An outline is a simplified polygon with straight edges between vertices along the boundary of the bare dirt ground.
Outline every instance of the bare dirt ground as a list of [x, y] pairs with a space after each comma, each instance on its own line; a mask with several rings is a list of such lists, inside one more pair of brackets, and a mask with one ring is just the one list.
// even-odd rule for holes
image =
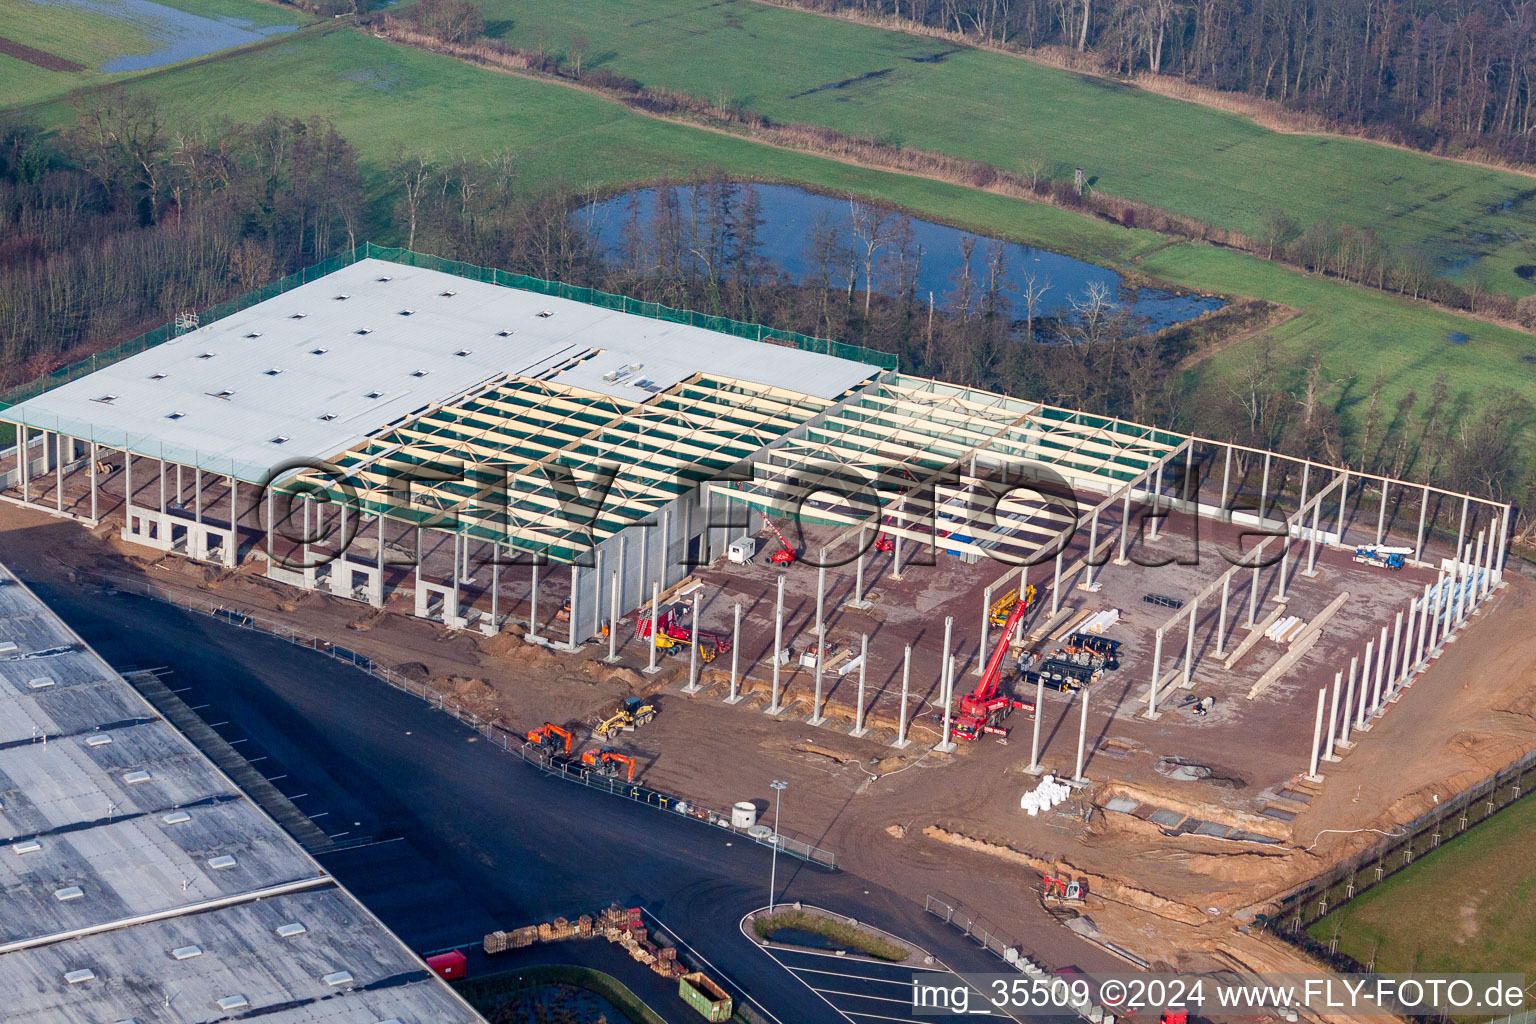
[[[808, 672], [793, 678], [803, 701], [797, 713], [769, 716], [749, 710], [764, 703], [768, 666], [752, 665], [771, 643], [772, 597], [758, 567], [733, 577], [738, 592], [757, 591], [741, 653], [755, 690], [745, 706], [724, 705], [723, 664], [715, 663], [711, 686], [692, 698], [681, 694], [687, 659], [665, 659], [657, 676], [643, 674], [646, 650], [627, 643], [617, 665], [603, 665], [604, 644], [566, 655], [524, 642], [514, 628], [493, 638], [449, 631], [410, 616], [398, 597], [385, 610], [267, 582], [259, 556], [232, 572], [120, 543], [114, 524], [93, 531], [39, 510], [0, 504], [0, 559], [28, 577], [99, 585], [101, 574], [145, 581], [173, 598], [219, 601], [341, 644], [456, 695], [463, 703], [521, 732], [546, 721], [588, 725], [630, 692], [657, 693], [662, 713], [654, 723], [621, 739], [641, 759], [645, 783], [718, 809], [745, 798], [766, 806], [770, 778], [786, 779], [784, 831], [835, 851], [841, 868], [899, 886], [916, 900], [943, 891], [982, 913], [1053, 966], [1053, 948], [1085, 968], [1124, 966], [1107, 951], [1068, 940], [1034, 894], [1041, 868], [1090, 879], [1093, 896], [1075, 929], [1118, 943], [1153, 962], [1199, 967], [1237, 963], [1260, 969], [1303, 969], [1291, 950], [1250, 933], [1245, 923], [1266, 902], [1411, 817], [1536, 746], [1536, 586], [1515, 576], [1343, 761], [1325, 766], [1325, 783], [1304, 791], [1293, 821], [1282, 823], [1255, 814], [1251, 787], [1290, 784], [1306, 765], [1297, 730], [1269, 726], [1299, 698], [1282, 692], [1276, 705], [1253, 704], [1219, 730], [1177, 715], [1152, 723], [1136, 717], [1136, 699], [1094, 714], [1090, 789], [1052, 814], [1028, 818], [1017, 803], [1035, 780], [1022, 772], [1029, 759], [1029, 723], [1018, 715], [1011, 743], [989, 739], [948, 758], [929, 751], [938, 731], [930, 704], [907, 750], [894, 750], [886, 711], [866, 739], [806, 725]], [[1264, 846], [1189, 834], [1171, 838], [1150, 822], [1100, 809], [1107, 798], [1128, 792], [1167, 808], [1266, 829], [1280, 841]], [[896, 590], [867, 565], [872, 589], [887, 588], [887, 615], [919, 615], [930, 625], [951, 603], [973, 619], [980, 613], [974, 572], [965, 588], [942, 566]], [[1042, 726], [1047, 764], [1070, 768], [1079, 710], [1068, 694], [1047, 698]], [[1159, 756], [1183, 753], [1254, 776], [1240, 790], [1219, 782], [1174, 782], [1150, 769]], [[1321, 602], [1307, 587], [1365, 586], [1381, 591], [1381, 579], [1330, 551], [1317, 580], [1294, 579], [1300, 602]], [[1107, 566], [1101, 597], [1129, 610], [1141, 583]], [[1399, 595], [1374, 592], [1348, 633], [1375, 628]], [[796, 583], [799, 623], [814, 615], [814, 578]], [[839, 636], [864, 630], [838, 594]], [[713, 600], [709, 625], [727, 624], [730, 601]], [[1315, 699], [1315, 677], [1295, 685], [1302, 704]], [[938, 658], [930, 654], [923, 686], [931, 698]], [[900, 658], [886, 651], [882, 682]], [[1384, 589], [1410, 590], [1406, 574]], [[768, 636], [761, 635], [765, 593]]]

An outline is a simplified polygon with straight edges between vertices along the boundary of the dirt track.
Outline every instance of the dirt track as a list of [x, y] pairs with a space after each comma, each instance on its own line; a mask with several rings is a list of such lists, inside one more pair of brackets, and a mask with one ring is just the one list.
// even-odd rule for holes
[[86, 70], [85, 66], [58, 56], [0, 36], [0, 54], [10, 56], [50, 71], [75, 72]]
[[[94, 535], [76, 524], [6, 504], [0, 506], [0, 559], [26, 574], [68, 581], [85, 569], [145, 580], [171, 593], [216, 600], [333, 640], [455, 693], [466, 703], [523, 731], [544, 721], [586, 723], [631, 691], [659, 692], [662, 713], [655, 723], [623, 739], [642, 760], [645, 782], [716, 808], [744, 798], [766, 804], [769, 779], [785, 778], [785, 830], [836, 852], [841, 866], [900, 888], [917, 900], [940, 890], [983, 912], [1017, 941], [1046, 952], [1068, 939], [1032, 894], [1041, 865], [1092, 878], [1097, 894], [1089, 916], [1101, 933], [1151, 960], [1192, 967], [1240, 961], [1254, 966], [1293, 964], [1294, 954], [1246, 934], [1242, 924], [1256, 907], [1374, 839], [1373, 828], [1386, 831], [1536, 746], [1531, 720], [1536, 703], [1536, 587], [1516, 577], [1343, 762], [1326, 766], [1322, 791], [1290, 824], [1289, 841], [1268, 848], [1190, 835], [1171, 840], [1147, 822], [1073, 802], [1060, 815], [1028, 818], [1017, 801], [1034, 780], [1023, 773], [1029, 743], [985, 741], [951, 758], [930, 754], [920, 741], [900, 752], [887, 745], [888, 731], [864, 739], [723, 705], [720, 683], [691, 699], [679, 693], [687, 661], [665, 662], [657, 678], [641, 674], [643, 652], [632, 647], [618, 667], [603, 665], [595, 645], [576, 655], [553, 653], [510, 635], [454, 634], [403, 614], [317, 594], [302, 594], [259, 578], [259, 561], [233, 573], [120, 545], [105, 526]], [[1166, 806], [1199, 812], [1220, 801], [1197, 784], [1138, 778], [1137, 787]], [[1071, 941], [1069, 955], [1083, 966], [1118, 964], [1110, 954]], [[1101, 782], [1091, 797], [1101, 803], [1109, 784]]]

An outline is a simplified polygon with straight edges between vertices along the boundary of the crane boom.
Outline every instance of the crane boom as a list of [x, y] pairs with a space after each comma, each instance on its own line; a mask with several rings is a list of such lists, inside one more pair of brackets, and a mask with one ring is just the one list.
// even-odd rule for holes
[[981, 680], [971, 696], [973, 700], [984, 701], [994, 696], [997, 691], [1002, 662], [1027, 609], [1027, 601], [1017, 601], [1007, 620]]

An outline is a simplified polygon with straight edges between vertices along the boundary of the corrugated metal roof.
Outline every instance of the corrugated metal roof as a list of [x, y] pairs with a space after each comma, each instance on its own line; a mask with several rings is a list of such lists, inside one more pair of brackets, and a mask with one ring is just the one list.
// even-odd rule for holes
[[701, 371], [831, 399], [880, 371], [867, 364], [739, 338], [711, 331], [374, 259], [363, 260], [8, 409], [5, 419], [257, 482], [284, 462], [329, 458], [389, 424], [461, 395], [484, 382], [523, 375], [556, 381], [637, 402]]

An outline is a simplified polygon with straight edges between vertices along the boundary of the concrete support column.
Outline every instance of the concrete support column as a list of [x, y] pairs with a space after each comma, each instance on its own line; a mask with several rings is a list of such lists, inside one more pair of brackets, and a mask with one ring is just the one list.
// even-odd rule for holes
[[657, 671], [657, 639], [660, 631], [659, 616], [659, 599], [660, 585], [659, 581], [653, 581], [651, 605], [648, 665], [645, 672], [653, 674]]
[[1163, 467], [1160, 462], [1155, 469], [1150, 524], [1148, 532], [1149, 539], [1156, 540], [1158, 536], [1160, 521], [1160, 506], [1162, 486], [1162, 471]]
[[570, 588], [571, 592], [570, 603], [570, 612], [568, 618], [568, 648], [573, 651], [578, 648], [578, 634], [579, 594], [579, 580], [578, 567], [572, 564], [570, 575], [571, 579]]
[[606, 660], [612, 664], [617, 661], [617, 642], [619, 611], [619, 576], [617, 572], [611, 573], [609, 621], [608, 626], [609, 652]]
[[1319, 688], [1318, 695], [1313, 739], [1308, 773], [1306, 777], [1307, 781], [1316, 783], [1322, 781], [1322, 777], [1318, 772], [1319, 760], [1326, 692], [1326, 688]]
[[943, 729], [940, 742], [935, 749], [944, 752], [952, 751], [955, 747], [950, 732], [951, 714], [952, 680], [955, 660], [952, 654], [953, 616], [946, 616], [943, 645], [943, 659], [941, 663], [941, 698], [943, 709]]
[[857, 608], [867, 608], [869, 604], [864, 595], [864, 566], [868, 547], [865, 541], [866, 530], [861, 527], [858, 540], [859, 544], [859, 552], [856, 561], [855, 590], [854, 597], [851, 606]]
[[[595, 555], [593, 576], [594, 590], [592, 608], [592, 624], [589, 636], [601, 636], [602, 617], [600, 583], [603, 574], [605, 558], [603, 550], [598, 548]], [[573, 618], [574, 616], [574, 596], [573, 598]], [[466, 545], [466, 559], [467, 557], [467, 543]]]
[[1452, 612], [1448, 633], [1453, 632], [1459, 627], [1465, 616], [1465, 597], [1467, 569], [1466, 556], [1466, 546], [1462, 546], [1458, 548], [1452, 576], [1453, 597]]
[[[461, 532], [454, 535], [452, 575], [453, 616], [462, 616], [461, 595], [461, 587], [462, 577], [460, 563], [463, 549], [467, 542]], [[571, 618], [574, 625], [575, 605], [575, 576], [573, 570], [572, 581], [572, 611]], [[306, 498], [305, 509], [305, 525], [306, 537], [309, 533], [309, 504]], [[308, 547], [306, 543], [305, 562], [308, 563]]]
[[898, 582], [902, 579], [901, 568], [901, 564], [902, 534], [893, 530], [893, 537], [894, 543], [892, 564], [890, 572], [891, 579]]
[[[1350, 739], [1352, 725], [1355, 688], [1357, 684], [1356, 674], [1352, 671], [1347, 678], [1344, 699], [1342, 705], [1343, 712], [1341, 726], [1340, 745], [1347, 749], [1352, 746]], [[1368, 640], [1362, 669], [1365, 674], [1369, 673], [1374, 651], [1374, 642]]]
[[1431, 587], [1426, 583], [1421, 596], [1419, 606], [1417, 639], [1413, 664], [1416, 670], [1422, 667], [1424, 663], [1426, 650], [1426, 641], [1430, 618], [1429, 603]]
[[826, 573], [825, 564], [825, 548], [820, 553], [820, 560], [823, 564], [817, 567], [817, 577], [816, 619], [813, 632], [819, 637], [825, 636], [825, 621], [824, 617]]
[[775, 621], [774, 646], [772, 653], [772, 689], [770, 705], [764, 711], [769, 714], [779, 714], [782, 710], [780, 704], [781, 676], [783, 657], [783, 620], [785, 579], [782, 573], [778, 576]]
[[1392, 638], [1392, 644], [1389, 656], [1385, 688], [1389, 697], [1393, 696], [1398, 687], [1398, 655], [1402, 639], [1403, 613], [1400, 609], [1395, 616]]
[[1507, 555], [1508, 540], [1511, 512], [1511, 507], [1506, 505], [1500, 517], [1500, 522], [1497, 552], [1493, 564], [1495, 572], [1494, 584], [1502, 585], [1503, 568]]
[[1309, 491], [1311, 462], [1304, 462], [1300, 496], [1298, 504], [1298, 510], [1305, 507], [1307, 502]]
[[[58, 511], [62, 512], [64, 507], [63, 496], [63, 480], [65, 472], [65, 461], [63, 446], [63, 435], [55, 431], [53, 436], [54, 445], [56, 507]], [[178, 464], [178, 476], [180, 470]]]
[[[972, 675], [984, 675], [984, 667], [988, 657], [990, 622], [990, 609], [992, 602], [993, 586], [989, 585], [984, 589], [980, 622], [980, 643], [977, 662], [973, 669]], [[1023, 588], [1021, 583], [1020, 592], [1022, 601]]]
[[1160, 626], [1156, 631], [1154, 653], [1151, 678], [1147, 701], [1148, 705], [1145, 715], [1149, 719], [1155, 719], [1160, 717], [1156, 707], [1157, 693], [1159, 686], [1161, 674], [1161, 662], [1164, 632]]
[[[531, 637], [537, 637], [539, 621], [537, 613], [538, 599], [539, 559], [535, 553], [531, 571], [530, 612], [528, 632]], [[419, 581], [420, 566], [419, 549], [417, 572]], [[653, 654], [651, 670], [654, 671], [654, 656]]]
[[1336, 672], [1332, 687], [1330, 708], [1327, 726], [1327, 743], [1322, 756], [1323, 760], [1332, 761], [1340, 760], [1336, 748], [1336, 739], [1337, 721], [1342, 682], [1342, 672]]
[[1226, 447], [1220, 499], [1220, 515], [1223, 520], [1230, 522], [1232, 517], [1228, 499], [1230, 478], [1233, 455], [1233, 448], [1230, 444]]
[[902, 677], [902, 690], [899, 711], [898, 734], [893, 746], [899, 749], [905, 748], [910, 742], [907, 737], [908, 709], [910, 673], [911, 645], [907, 645], [904, 649]]
[[1266, 450], [1264, 457], [1263, 468], [1261, 478], [1261, 492], [1258, 507], [1258, 515], [1261, 522], [1266, 519], [1268, 510], [1268, 496], [1269, 482], [1272, 460], [1272, 454]]
[[[167, 510], [166, 485], [166, 465], [163, 455], [157, 460], [158, 472], [158, 492], [159, 512], [163, 517]], [[305, 536], [308, 537], [309, 533], [306, 520]], [[308, 506], [306, 501], [306, 516]]]
[[1123, 565], [1127, 563], [1127, 552], [1129, 532], [1131, 521], [1131, 493], [1133, 488], [1128, 485], [1125, 489], [1122, 511], [1122, 519], [1119, 534], [1116, 564]]
[[1385, 517], [1388, 501], [1390, 482], [1384, 477], [1382, 483], [1382, 489], [1375, 536], [1375, 542], [1378, 546], [1382, 544], [1385, 530]]
[[1085, 564], [1086, 568], [1083, 588], [1091, 591], [1095, 566], [1095, 555], [1097, 548], [1097, 533], [1099, 514], [1096, 509], [1091, 517], [1090, 530], [1090, 541], [1085, 558]]
[[[18, 469], [22, 490], [22, 498], [24, 503], [30, 503], [30, 440], [28, 427], [24, 424], [19, 424], [17, 449], [18, 453]], [[128, 493], [128, 504], [131, 508], [131, 489]], [[125, 465], [127, 457], [127, 452], [125, 447]]]
[[1223, 578], [1219, 614], [1217, 627], [1216, 648], [1215, 653], [1217, 657], [1226, 657], [1226, 632], [1231, 575], [1224, 574]]
[[[194, 472], [194, 521], [200, 525], [203, 517], [202, 498], [202, 470], [197, 468]], [[343, 539], [345, 539], [345, 529], [343, 529]], [[343, 515], [346, 509], [343, 505]]]
[[1058, 550], [1055, 560], [1054, 578], [1052, 589], [1051, 615], [1053, 619], [1058, 614], [1061, 585], [1062, 563], [1065, 548]]
[[725, 703], [734, 705], [743, 699], [739, 692], [739, 664], [740, 642], [741, 605], [738, 600], [733, 606], [733, 623], [731, 661], [730, 691]]
[[1260, 566], [1256, 565], [1252, 567], [1247, 625], [1251, 628], [1257, 621], [1256, 615], [1260, 586]]
[[689, 647], [690, 660], [688, 684], [683, 688], [683, 692], [691, 695], [699, 691], [699, 655], [700, 645], [698, 627], [699, 608], [702, 602], [702, 592], [697, 592], [690, 603], [691, 609], [690, 640]]
[[1347, 509], [1350, 474], [1346, 467], [1341, 473], [1341, 484], [1339, 496], [1338, 515], [1338, 531], [1341, 546], [1345, 544], [1344, 537], [1347, 530]]
[[[1383, 692], [1386, 658], [1378, 656], [1373, 679], [1373, 690], [1371, 710], [1373, 718], [1379, 716], [1384, 712]], [[1388, 642], [1388, 631], [1386, 626], [1382, 626], [1380, 632], [1378, 650], [1386, 651]]]
[[[1462, 553], [1466, 538], [1466, 532], [1470, 507], [1470, 496], [1464, 496], [1455, 548], [1457, 561], [1463, 557]], [[1458, 576], [1461, 568], [1458, 566]]]
[[1368, 730], [1367, 721], [1367, 706], [1369, 702], [1370, 680], [1369, 675], [1361, 675], [1359, 682], [1359, 694], [1357, 706], [1355, 710], [1356, 720], [1356, 729], [1363, 732]]
[[1079, 786], [1085, 786], [1089, 781], [1083, 774], [1085, 765], [1087, 723], [1089, 699], [1091, 687], [1084, 686], [1079, 689], [1080, 715], [1080, 723], [1074, 776], [1072, 781]]
[[[131, 526], [131, 511], [133, 506], [132, 463], [132, 455], [126, 445], [123, 450], [124, 460], [125, 486], [125, 522]], [[271, 517], [271, 490], [269, 486], [267, 494], [268, 500], [268, 515], [267, 528], [270, 536], [275, 527]], [[268, 547], [270, 553], [270, 541]]]
[[1469, 616], [1476, 603], [1483, 595], [1483, 581], [1486, 576], [1484, 569], [1484, 549], [1486, 538], [1486, 530], [1481, 530], [1477, 535], [1471, 570], [1470, 593], [1467, 602], [1467, 612]]
[[[231, 475], [230, 480], [230, 522], [231, 528], [230, 551], [226, 553], [226, 564], [232, 566], [237, 565], [239, 561], [239, 548], [240, 544], [239, 521], [238, 489], [239, 481]], [[382, 516], [381, 518], [380, 560], [382, 568]]]
[[89, 455], [90, 460], [89, 473], [91, 518], [93, 522], [99, 521], [99, 510], [98, 491], [97, 468], [99, 460], [97, 442], [90, 442]]
[[1199, 613], [1198, 598], [1191, 603], [1189, 617], [1182, 680], [1181, 686], [1186, 689], [1192, 686], [1192, 675], [1196, 622]]
[[1032, 747], [1030, 764], [1026, 770], [1030, 774], [1037, 776], [1044, 773], [1044, 768], [1040, 760], [1040, 746], [1041, 722], [1044, 713], [1043, 706], [1043, 676], [1037, 672], [1034, 720], [1032, 724]]
[[1278, 586], [1275, 601], [1282, 604], [1287, 600], [1286, 595], [1287, 579], [1289, 575], [1289, 557], [1291, 546], [1290, 538], [1288, 534], [1281, 542], [1282, 557], [1278, 569]]
[[857, 697], [856, 719], [854, 728], [849, 735], [860, 738], [868, 734], [868, 730], [864, 725], [865, 709], [866, 678], [868, 663], [868, 633], [861, 636], [861, 648]]
[[1311, 528], [1308, 541], [1306, 567], [1302, 574], [1310, 578], [1315, 577], [1317, 573], [1315, 568], [1320, 520], [1320, 503], [1313, 504]]
[[1425, 485], [1422, 490], [1420, 511], [1418, 521], [1414, 550], [1414, 561], [1422, 559], [1425, 532], [1427, 509], [1430, 498], [1429, 485]]

